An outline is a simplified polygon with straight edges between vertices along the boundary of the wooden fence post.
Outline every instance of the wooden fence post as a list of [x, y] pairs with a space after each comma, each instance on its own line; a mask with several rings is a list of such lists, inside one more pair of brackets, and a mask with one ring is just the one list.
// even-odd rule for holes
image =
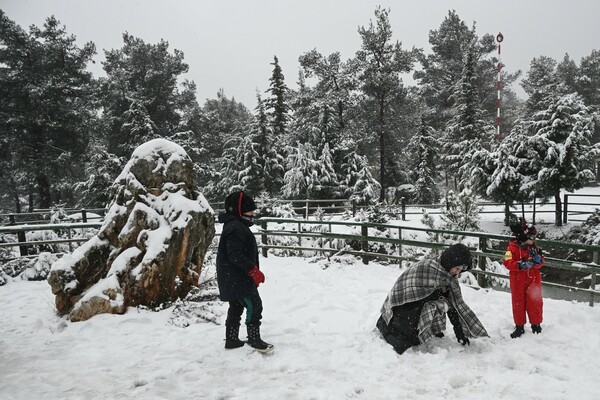
[[[403, 250], [401, 242], [399, 242], [398, 245], [398, 254], [401, 258], [403, 254]], [[402, 240], [402, 228], [398, 228], [398, 237], [399, 241]], [[402, 265], [402, 260], [400, 259], [399, 258], [398, 262], [401, 267]]]
[[[366, 238], [368, 235], [368, 226], [364, 225], [362, 226], [361, 227], [361, 234], [364, 238], [361, 242], [361, 250], [364, 252], [368, 252], [368, 241]], [[362, 259], [364, 264], [368, 264], [369, 261], [367, 256], [363, 254]]]
[[[301, 222], [298, 222], [298, 230], [297, 230], [299, 235], [298, 236], [298, 247], [302, 247], [302, 239], [301, 235], [302, 231], [302, 227]], [[297, 255], [301, 256], [302, 254], [302, 250], [299, 249], [299, 254]]]
[[406, 219], [406, 204], [405, 197], [401, 197], [401, 202], [402, 220], [405, 221]]
[[[592, 271], [591, 275], [590, 284], [590, 289], [595, 290], [596, 288], [596, 272]], [[592, 307], [594, 306], [595, 296], [593, 293], [590, 293], [590, 301], [589, 305]], [[597, 264], [598, 262], [598, 252], [594, 251], [593, 254], [593, 262]]]
[[87, 213], [86, 209], [81, 209], [82, 218], [82, 222], [87, 222]]
[[268, 256], [268, 249], [265, 247], [268, 243], [268, 238], [266, 233], [265, 232], [267, 229], [267, 224], [269, 224], [265, 221], [261, 221], [261, 230], [262, 228], [263, 232], [261, 235], [261, 244], [263, 245], [262, 249], [262, 253], [263, 257], [267, 258]]
[[305, 219], [308, 220], [309, 214], [309, 201], [310, 200], [306, 199], [305, 212]]
[[[17, 239], [19, 243], [23, 243], [26, 242], [26, 236], [25, 232], [17, 232], [16, 235], [17, 235]], [[19, 246], [20, 256], [26, 256], [27, 254], [27, 246]], [[9, 218], [9, 224], [12, 225], [16, 225], [15, 219], [15, 215], [10, 213]]]
[[568, 199], [569, 195], [565, 193], [564, 196], [564, 201], [563, 208], [564, 206], [563, 213], [563, 221], [566, 225], [568, 217]]
[[[487, 277], [483, 274], [478, 274], [478, 283], [480, 287], [484, 288], [489, 286]], [[486, 257], [482, 255], [478, 255], [478, 266], [480, 270], [485, 271], [486, 269]], [[487, 242], [486, 238], [479, 238], [479, 251], [485, 252], [487, 248]]]

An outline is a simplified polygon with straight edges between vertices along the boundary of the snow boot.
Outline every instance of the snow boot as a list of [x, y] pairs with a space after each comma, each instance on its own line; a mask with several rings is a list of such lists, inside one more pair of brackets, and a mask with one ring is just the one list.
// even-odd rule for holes
[[239, 325], [226, 325], [226, 330], [225, 349], [233, 349], [238, 348], [244, 346], [245, 342], [240, 340], [238, 336], [239, 334]]
[[542, 328], [540, 324], [532, 324], [531, 327], [533, 333], [536, 334], [540, 334], [542, 332]]
[[511, 338], [517, 338], [519, 337], [525, 333], [524, 326], [522, 325], [517, 325], [516, 324], [515, 329], [510, 335]]
[[256, 350], [260, 352], [269, 352], [273, 350], [273, 345], [265, 342], [261, 339], [260, 334], [260, 327], [257, 325], [251, 325], [247, 325], [248, 339], [247, 343]]

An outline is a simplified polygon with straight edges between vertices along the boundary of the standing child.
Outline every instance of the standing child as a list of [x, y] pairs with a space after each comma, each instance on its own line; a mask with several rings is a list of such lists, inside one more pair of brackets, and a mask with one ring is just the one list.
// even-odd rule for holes
[[225, 349], [232, 349], [242, 347], [245, 343], [239, 339], [239, 331], [242, 312], [246, 309], [246, 325], [249, 345], [261, 352], [267, 352], [272, 350], [273, 346], [263, 341], [260, 336], [260, 328], [262, 316], [262, 302], [257, 287], [266, 280], [259, 268], [259, 255], [256, 240], [249, 227], [253, 225], [255, 203], [252, 198], [242, 191], [231, 193], [225, 200], [225, 212], [220, 214], [218, 220], [224, 224], [219, 243], [216, 262], [217, 266], [217, 278], [220, 296], [220, 300], [229, 302], [229, 306], [226, 323], [226, 330]]
[[515, 238], [510, 241], [504, 259], [503, 263], [509, 271], [513, 317], [516, 329], [510, 334], [511, 338], [517, 338], [525, 333], [524, 327], [527, 316], [531, 325], [532, 333], [539, 334], [542, 330], [541, 325], [543, 318], [543, 306], [541, 274], [539, 270], [544, 264], [540, 249], [534, 242], [537, 231], [533, 225], [527, 224], [523, 218], [520, 224], [510, 225], [511, 230], [515, 233]]

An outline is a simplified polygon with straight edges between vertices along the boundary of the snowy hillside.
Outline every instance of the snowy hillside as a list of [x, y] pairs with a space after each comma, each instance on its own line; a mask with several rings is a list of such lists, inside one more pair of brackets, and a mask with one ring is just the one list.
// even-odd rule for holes
[[[86, 322], [70, 323], [55, 316], [51, 291], [46, 282], [13, 282], [0, 289], [0, 333], [0, 399], [350, 399], [562, 399], [592, 400], [600, 397], [600, 385], [596, 369], [600, 356], [600, 308], [585, 304], [546, 299], [542, 334], [536, 337], [528, 331], [521, 339], [513, 340], [508, 337], [513, 327], [509, 294], [463, 287], [464, 298], [482, 321], [490, 334], [489, 338], [472, 340], [470, 348], [457, 343], [450, 328], [444, 338], [438, 338], [398, 356], [374, 329], [380, 306], [399, 273], [398, 267], [371, 264], [366, 266], [357, 261], [330, 264], [325, 270], [322, 263], [311, 263], [304, 259], [270, 257], [260, 260], [268, 280], [260, 288], [264, 304], [263, 337], [276, 346], [275, 352], [267, 356], [254, 352], [247, 346], [234, 350], [223, 349], [224, 326], [210, 323], [193, 323], [185, 329], [168, 323], [172, 309], [155, 312], [131, 309], [124, 315], [99, 315]], [[218, 303], [213, 308], [223, 324], [226, 305]]]

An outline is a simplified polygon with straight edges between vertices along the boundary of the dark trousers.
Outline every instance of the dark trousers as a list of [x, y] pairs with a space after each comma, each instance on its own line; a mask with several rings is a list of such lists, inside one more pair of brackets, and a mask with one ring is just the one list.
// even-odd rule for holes
[[396, 351], [401, 354], [409, 348], [420, 344], [418, 337], [418, 325], [422, 308], [424, 303], [420, 301], [412, 303], [408, 303], [401, 306], [393, 307], [393, 317], [387, 325], [381, 316], [377, 322], [377, 327], [380, 331], [386, 341], [393, 346]]
[[260, 326], [261, 323], [263, 307], [261, 298], [258, 294], [248, 297], [246, 297], [240, 300], [230, 301], [227, 315], [226, 324], [228, 326], [239, 326], [244, 309], [246, 309], [246, 317], [245, 324], [248, 325]]

